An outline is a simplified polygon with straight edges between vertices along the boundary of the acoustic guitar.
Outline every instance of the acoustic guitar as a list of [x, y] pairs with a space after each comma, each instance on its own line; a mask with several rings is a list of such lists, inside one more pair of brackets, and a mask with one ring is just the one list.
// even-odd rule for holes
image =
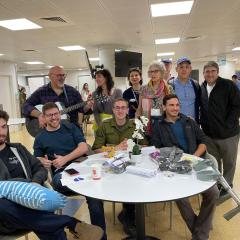
[[[89, 100], [93, 100], [92, 99], [89, 99], [88, 101], [79, 103], [68, 107], [65, 107], [64, 104], [63, 104], [59, 102], [55, 102], [59, 109], [61, 114], [61, 117], [62, 121], [67, 121], [69, 118], [67, 114], [68, 113], [77, 109], [85, 106], [86, 105]], [[28, 132], [31, 136], [35, 138], [38, 133], [43, 129], [41, 127], [40, 129], [38, 118], [30, 117], [29, 116], [26, 120], [26, 128]], [[94, 100], [99, 101], [104, 103], [104, 102], [108, 101], [108, 96], [96, 96], [98, 97], [94, 97]], [[43, 105], [41, 103], [40, 105], [36, 105], [35, 108], [36, 109], [41, 112], [42, 112]]]

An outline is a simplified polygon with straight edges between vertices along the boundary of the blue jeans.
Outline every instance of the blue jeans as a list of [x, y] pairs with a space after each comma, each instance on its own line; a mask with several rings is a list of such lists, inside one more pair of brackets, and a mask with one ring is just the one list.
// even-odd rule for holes
[[[17, 230], [28, 230], [33, 231], [37, 235], [40, 240], [67, 240], [66, 233], [65, 235], [64, 227], [69, 227], [74, 230], [77, 220], [71, 217], [64, 215], [57, 215], [51, 212], [42, 211], [26, 208], [22, 206], [10, 201], [6, 199], [0, 199], [0, 223], [4, 223], [9, 229], [9, 232], [13, 232]], [[3, 232], [3, 234], [7, 234], [7, 232]]]
[[[106, 226], [104, 212], [103, 201], [100, 200], [87, 197], [86, 198], [87, 202], [90, 216], [91, 224], [101, 227], [103, 229], [104, 233], [102, 240], [107, 240], [106, 230]], [[68, 194], [75, 194], [70, 189], [65, 186], [62, 186], [61, 181], [61, 173], [56, 173], [53, 177], [52, 184], [54, 189], [57, 191], [67, 195]]]

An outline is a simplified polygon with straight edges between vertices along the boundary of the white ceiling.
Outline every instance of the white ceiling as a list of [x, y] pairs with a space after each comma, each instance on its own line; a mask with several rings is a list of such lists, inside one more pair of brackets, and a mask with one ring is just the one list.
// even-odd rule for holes
[[[231, 49], [240, 45], [239, 17], [240, 7], [240, 0], [195, 0], [191, 13], [187, 15], [170, 16], [154, 18], [151, 17], [150, 8], [151, 3], [173, 2], [178, 0], [56, 0], [0, 0], [0, 20], [20, 18], [26, 18], [42, 26], [42, 29], [19, 31], [13, 31], [0, 27], [0, 53], [4, 54], [0, 59], [16, 62], [19, 70], [42, 69], [49, 65], [61, 65], [68, 69], [77, 69], [87, 66], [84, 51], [65, 52], [56, 47], [66, 45], [80, 45], [86, 48], [90, 57], [96, 57], [98, 53], [98, 46], [108, 44], [126, 46], [126, 50], [143, 52], [143, 64], [147, 65], [151, 61], [156, 58], [157, 52], [168, 52], [175, 51], [174, 59], [184, 55], [189, 57], [194, 61], [214, 59], [220, 55], [226, 55], [228, 60], [240, 59], [240, 52], [232, 52]], [[154, 45], [155, 38], [168, 38], [181, 36], [180, 44]], [[39, 19], [45, 17], [54, 17], [57, 16], [62, 17], [67, 23], [52, 22]], [[27, 61], [43, 61], [46, 65], [28, 66], [22, 62]], [[188, 37], [201, 36], [195, 40], [186, 40]], [[25, 52], [24, 49], [32, 49], [38, 52]]]

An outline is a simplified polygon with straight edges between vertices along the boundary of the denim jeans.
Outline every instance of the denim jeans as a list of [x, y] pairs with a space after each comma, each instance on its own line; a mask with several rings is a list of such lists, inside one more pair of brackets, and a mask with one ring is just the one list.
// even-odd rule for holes
[[64, 215], [57, 215], [51, 212], [43, 211], [36, 210], [24, 207], [6, 199], [0, 199], [0, 223], [4, 223], [10, 230], [28, 230], [32, 231], [42, 240], [67, 240], [66, 234], [63, 227], [72, 227], [76, 221], [74, 218]]

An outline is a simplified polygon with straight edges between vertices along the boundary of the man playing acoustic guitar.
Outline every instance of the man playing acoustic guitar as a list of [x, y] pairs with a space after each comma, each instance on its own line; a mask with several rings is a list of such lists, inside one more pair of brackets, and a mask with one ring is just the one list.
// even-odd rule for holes
[[[49, 102], [59, 102], [63, 104], [67, 107], [81, 103], [83, 101], [80, 94], [74, 87], [64, 84], [66, 76], [64, 69], [58, 66], [53, 66], [49, 71], [49, 75], [50, 83], [47, 84], [37, 89], [26, 101], [23, 107], [23, 112], [26, 117], [32, 117], [38, 119], [39, 127], [44, 128], [46, 124], [41, 111], [37, 110], [35, 106]], [[81, 127], [82, 122], [81, 121], [81, 113], [86, 112], [93, 106], [93, 101], [88, 101], [84, 107], [77, 108], [76, 110], [69, 112], [70, 121], [76, 125]]]

